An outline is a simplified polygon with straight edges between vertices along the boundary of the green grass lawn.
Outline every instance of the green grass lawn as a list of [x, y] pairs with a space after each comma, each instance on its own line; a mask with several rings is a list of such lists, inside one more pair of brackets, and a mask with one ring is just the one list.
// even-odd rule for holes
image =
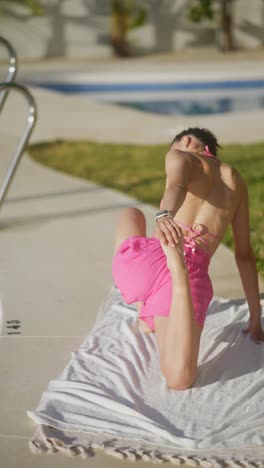
[[[29, 146], [29, 153], [33, 159], [52, 168], [81, 178], [99, 183], [105, 186], [118, 190], [150, 204], [158, 208], [165, 186], [164, 157], [168, 149], [168, 145], [144, 145], [97, 143], [86, 141], [59, 141], [37, 144]], [[249, 145], [228, 145], [218, 154], [221, 159], [237, 168], [248, 183], [250, 202], [251, 236], [253, 248], [256, 256], [258, 272], [264, 277], [264, 212], [263, 208], [264, 200], [264, 143]], [[230, 228], [225, 235], [224, 243], [233, 249], [233, 242]]]

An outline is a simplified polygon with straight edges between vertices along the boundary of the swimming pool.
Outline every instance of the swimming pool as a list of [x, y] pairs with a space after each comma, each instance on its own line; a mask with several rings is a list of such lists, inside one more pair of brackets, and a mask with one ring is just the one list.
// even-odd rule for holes
[[183, 97], [172, 97], [171, 99], [149, 100], [121, 101], [117, 102], [117, 104], [130, 107], [141, 111], [161, 114], [166, 115], [201, 115], [216, 114], [234, 112], [242, 112], [264, 108], [264, 91], [257, 94], [244, 93], [244, 95], [232, 96], [225, 95], [217, 97], [204, 96], [194, 97], [196, 96], [181, 98]]
[[49, 80], [27, 83], [68, 94], [80, 94], [96, 101], [107, 102], [136, 109], [140, 111], [166, 115], [202, 115], [252, 111], [264, 108], [264, 80], [260, 77], [256, 79], [217, 79], [199, 81], [195, 80], [173, 81], [168, 79], [164, 81], [152, 80], [154, 81], [144, 80], [126, 81], [122, 82], [100, 77], [96, 82], [92, 80], [85, 82], [83, 77], [78, 76], [59, 80]]

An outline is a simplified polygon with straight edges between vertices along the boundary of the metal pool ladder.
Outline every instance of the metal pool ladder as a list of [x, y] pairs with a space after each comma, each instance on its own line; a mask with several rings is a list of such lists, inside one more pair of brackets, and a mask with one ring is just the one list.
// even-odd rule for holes
[[9, 93], [9, 91], [16, 91], [22, 94], [26, 99], [28, 106], [28, 112], [27, 123], [23, 134], [18, 144], [13, 158], [0, 188], [0, 210], [11, 183], [29, 139], [36, 123], [37, 116], [36, 105], [35, 101], [33, 97], [26, 87], [14, 82], [17, 71], [17, 59], [15, 51], [11, 44], [4, 38], [0, 36], [0, 44], [5, 46], [9, 55], [9, 65], [8, 74], [5, 82], [0, 82], [0, 113], [1, 113]]

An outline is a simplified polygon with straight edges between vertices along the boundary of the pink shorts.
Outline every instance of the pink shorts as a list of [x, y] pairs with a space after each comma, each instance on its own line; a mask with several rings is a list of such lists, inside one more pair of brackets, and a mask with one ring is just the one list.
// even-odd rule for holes
[[[167, 266], [167, 259], [164, 253], [159, 240], [155, 237], [147, 237], [133, 236], [124, 240], [119, 247], [113, 258], [112, 267], [112, 274], [115, 285], [117, 286], [125, 302], [128, 304], [140, 301], [144, 303], [141, 308], [139, 318], [143, 320], [155, 331], [154, 318], [156, 316], [169, 316], [172, 296], [172, 287], [171, 274]], [[208, 268], [210, 260], [209, 256], [205, 251], [198, 248], [193, 249], [191, 246], [186, 244], [184, 248], [185, 260], [189, 275], [189, 280], [196, 321], [202, 327], [204, 326], [207, 310], [213, 296], [213, 290], [210, 278], [208, 274]]]

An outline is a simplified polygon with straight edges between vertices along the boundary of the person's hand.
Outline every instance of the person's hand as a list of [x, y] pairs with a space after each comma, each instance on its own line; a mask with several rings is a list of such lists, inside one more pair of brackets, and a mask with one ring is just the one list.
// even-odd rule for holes
[[184, 256], [184, 238], [182, 230], [177, 224], [174, 219], [168, 216], [165, 216], [156, 221], [155, 236], [160, 240], [162, 248], [167, 258], [167, 266], [171, 272], [179, 270], [179, 266], [186, 268]]
[[176, 272], [182, 269], [182, 266], [185, 270], [186, 268], [185, 260], [184, 258], [183, 241], [181, 238], [176, 245], [176, 246], [161, 244], [161, 246], [167, 258], [167, 266], [171, 273]]
[[264, 332], [262, 329], [261, 323], [260, 320], [255, 321], [251, 320], [249, 320], [248, 326], [245, 328], [243, 330], [244, 333], [249, 333], [253, 341], [257, 344], [259, 344], [264, 341]]
[[163, 245], [177, 246], [177, 245], [179, 241], [182, 237], [182, 231], [181, 229], [172, 218], [168, 216], [165, 216], [157, 220], [155, 228], [155, 237], [157, 237]]

